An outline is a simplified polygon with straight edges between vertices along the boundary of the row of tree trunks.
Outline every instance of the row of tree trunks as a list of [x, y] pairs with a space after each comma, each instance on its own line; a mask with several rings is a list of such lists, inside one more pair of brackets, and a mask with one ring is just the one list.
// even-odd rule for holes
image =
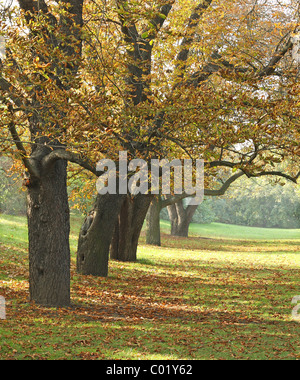
[[199, 205], [190, 205], [185, 208], [182, 200], [178, 202], [167, 207], [171, 224], [171, 235], [173, 236], [188, 237], [190, 223], [192, 222], [192, 219]]
[[138, 242], [148, 209], [153, 198], [151, 195], [142, 195], [140, 194], [134, 197], [127, 196], [122, 205], [116, 225], [111, 247], [111, 259], [127, 262], [135, 262], [137, 259], [137, 252]]
[[[167, 206], [168, 211], [171, 224], [171, 235], [173, 236], [188, 237], [190, 224], [196, 211], [198, 206], [194, 206], [190, 205], [185, 208], [184, 205], [183, 200], [179, 200], [175, 203]], [[147, 216], [146, 243], [152, 245], [161, 246], [160, 218], [163, 203], [160, 196], [156, 196], [153, 200], [149, 208]]]
[[78, 244], [77, 261], [77, 271], [82, 274], [106, 277], [108, 274], [109, 251], [112, 259], [127, 262], [135, 262], [137, 258], [137, 250], [139, 238], [148, 209], [153, 196], [142, 195], [138, 195], [134, 197], [127, 195], [108, 195], [98, 196], [94, 209], [89, 214], [85, 220], [80, 232]]

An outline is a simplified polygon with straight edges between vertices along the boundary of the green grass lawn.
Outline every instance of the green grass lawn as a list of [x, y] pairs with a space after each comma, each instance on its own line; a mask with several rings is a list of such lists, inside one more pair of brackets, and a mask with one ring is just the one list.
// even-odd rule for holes
[[[288, 240], [295, 239], [300, 239], [300, 229], [282, 229], [260, 228], [253, 227], [239, 226], [227, 224], [215, 223], [209, 224], [191, 224], [190, 229], [190, 236], [198, 236], [210, 238], [225, 238], [229, 239], [258, 240], [280, 240], [284, 239]], [[163, 231], [168, 232], [170, 231], [170, 223], [166, 221], [161, 221], [161, 227]]]
[[0, 320], [0, 359], [237, 359], [299, 359], [300, 326], [298, 321], [292, 319], [292, 297], [299, 295], [300, 230], [266, 230], [216, 224], [191, 227], [191, 238], [170, 238], [166, 233], [170, 225], [162, 221], [163, 245], [159, 248], [146, 245], [144, 233], [141, 238], [137, 263], [110, 262], [110, 276], [104, 279], [78, 275], [75, 270], [75, 254], [81, 218], [72, 217], [71, 245], [72, 251], [71, 274], [72, 308], [48, 309], [28, 302], [28, 276], [27, 231], [25, 218], [0, 215], [0, 294], [7, 299], [7, 320]]

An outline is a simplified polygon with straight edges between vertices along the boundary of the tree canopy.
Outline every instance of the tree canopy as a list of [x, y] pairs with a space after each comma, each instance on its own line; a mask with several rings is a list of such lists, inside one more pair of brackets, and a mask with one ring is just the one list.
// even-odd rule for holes
[[[2, 92], [2, 149], [11, 149], [11, 141], [15, 142], [19, 153], [30, 172], [37, 174], [34, 162], [28, 158], [32, 132], [42, 145], [47, 135], [52, 143], [68, 147], [51, 153], [46, 161], [68, 158], [95, 173], [95, 161], [104, 156], [115, 158], [117, 150], [126, 149], [133, 155], [148, 158], [154, 155], [158, 156], [203, 157], [210, 168], [222, 166], [237, 170], [241, 169], [248, 175], [266, 174], [274, 171], [273, 164], [286, 158], [297, 159], [299, 151], [297, 142], [299, 138], [297, 65], [292, 60], [292, 35], [297, 30], [298, 14], [293, 2], [267, 4], [259, 1], [243, 0], [217, 1], [87, 1], [82, 5], [81, 1], [61, 1], [55, 2], [42, 1], [19, 1], [20, 8], [6, 11], [1, 30], [6, 39], [6, 59], [2, 60], [0, 88]], [[290, 175], [295, 178], [297, 173], [291, 170]]]

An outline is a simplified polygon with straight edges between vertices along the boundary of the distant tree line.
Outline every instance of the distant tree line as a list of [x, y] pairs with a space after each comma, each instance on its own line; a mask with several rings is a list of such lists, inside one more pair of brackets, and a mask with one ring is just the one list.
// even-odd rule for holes
[[[267, 184], [267, 181], [261, 180], [249, 180], [246, 186], [235, 186], [222, 197], [206, 197], [204, 202], [199, 207], [194, 214], [192, 223], [207, 224], [215, 222], [256, 227], [275, 228], [300, 228], [300, 194], [299, 187], [292, 184], [287, 184], [284, 186]], [[169, 220], [169, 215], [166, 209], [162, 209], [161, 218], [165, 220]]]
[[[246, 186], [235, 185], [224, 196], [218, 197], [205, 197], [204, 201], [198, 208], [193, 216], [192, 223], [207, 224], [215, 222], [256, 227], [275, 228], [300, 228], [300, 192], [299, 187], [289, 183], [284, 186], [276, 185], [271, 185], [265, 180], [249, 180]], [[17, 175], [11, 173], [10, 169], [12, 162], [6, 158], [0, 158], [0, 213], [15, 215], [26, 215], [26, 197], [25, 192], [21, 190], [22, 182]], [[70, 182], [68, 189], [71, 197], [70, 201], [70, 205], [73, 210], [80, 210], [85, 211], [90, 207], [94, 200], [84, 194], [80, 197], [72, 197], [72, 191], [77, 187], [82, 188], [83, 184], [78, 178], [76, 183]], [[169, 220], [169, 215], [166, 207], [161, 212], [161, 218], [164, 220]]]
[[22, 181], [18, 175], [12, 173], [10, 170], [12, 164], [11, 160], [2, 157], [0, 160], [0, 213], [3, 213], [13, 215], [26, 215], [26, 196], [24, 191], [22, 191]]

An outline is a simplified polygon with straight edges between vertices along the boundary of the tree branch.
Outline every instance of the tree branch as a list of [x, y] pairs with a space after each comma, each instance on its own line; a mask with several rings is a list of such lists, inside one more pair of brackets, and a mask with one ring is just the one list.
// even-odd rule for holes
[[155, 39], [159, 31], [162, 27], [165, 21], [172, 9], [174, 2], [174, 0], [170, 1], [168, 1], [162, 6], [158, 9], [158, 13], [150, 22], [152, 29], [154, 26], [154, 29], [149, 35], [147, 39], [151, 40]]
[[260, 173], [254, 174], [249, 173], [246, 171], [244, 171], [245, 175], [250, 178], [255, 178], [265, 176], [275, 176], [284, 178], [296, 184], [298, 183], [298, 180], [300, 176], [300, 170], [295, 177], [293, 177], [289, 175], [279, 171], [264, 171]]
[[224, 195], [229, 188], [234, 182], [245, 174], [244, 172], [240, 171], [229, 178], [222, 186], [222, 187], [216, 190], [205, 189], [204, 191], [204, 195], [207, 196], [220, 196]]
[[231, 71], [236, 74], [254, 74], [254, 78], [255, 77], [259, 79], [276, 74], [276, 67], [278, 64], [287, 53], [288, 51], [292, 49], [293, 45], [290, 37], [289, 39], [283, 48], [279, 52], [279, 49], [276, 49], [276, 52], [267, 65], [259, 71], [255, 71], [253, 66], [251, 64], [251, 68], [235, 66], [226, 60], [221, 57], [223, 56], [216, 52], [211, 55], [212, 61], [207, 64], [201, 69], [190, 76], [190, 79], [186, 83], [195, 87], [209, 79], [210, 76], [218, 72], [224, 68]]
[[43, 159], [42, 164], [44, 170], [49, 170], [49, 169], [53, 164], [59, 160], [64, 160], [77, 164], [83, 168], [89, 171], [95, 175], [99, 175], [96, 170], [96, 167], [91, 164], [86, 160], [84, 159], [79, 155], [71, 152], [64, 149], [57, 149], [55, 150], [54, 150]]
[[119, 0], [118, 2], [117, 0], [117, 6], [119, 10], [118, 15], [122, 26], [121, 27], [122, 33], [123, 33], [125, 37], [125, 41], [128, 43], [136, 43], [139, 37], [140, 37], [135, 24], [132, 20], [129, 20], [125, 18], [124, 11], [128, 11], [127, 3], [123, 0]]
[[23, 100], [17, 95], [17, 91], [15, 87], [8, 82], [7, 80], [2, 77], [0, 77], [0, 91], [2, 91], [6, 93], [11, 100], [12, 101], [14, 102], [16, 106], [20, 108], [25, 106], [24, 105]]
[[275, 73], [276, 66], [287, 53], [287, 52], [293, 48], [293, 44], [291, 40], [291, 38], [290, 37], [288, 41], [286, 44], [282, 49], [282, 50], [278, 52], [272, 57], [267, 66], [266, 66], [256, 75], [260, 78], [264, 77], [269, 76]]
[[32, 177], [39, 178], [40, 175], [39, 170], [36, 165], [34, 161], [28, 157], [27, 153], [21, 141], [18, 133], [15, 126], [14, 122], [11, 122], [8, 126], [8, 128], [17, 148], [17, 149], [21, 156], [24, 165]]
[[188, 195], [185, 193], [184, 193], [180, 195], [175, 195], [170, 197], [166, 197], [166, 198], [161, 200], [161, 209], [165, 208], [166, 207], [174, 204], [188, 197], [190, 197], [190, 195]]
[[33, 19], [33, 14], [40, 11], [47, 15], [47, 16], [52, 23], [56, 23], [56, 18], [50, 13], [47, 5], [45, 1], [43, 0], [39, 0], [35, 1], [31, 0], [18, 0], [19, 5], [22, 10], [26, 13], [26, 21], [28, 22]]
[[40, 2], [42, 7], [43, 7], [43, 2], [45, 5], [44, 1], [39, 2], [32, 0], [18, 0], [19, 5], [21, 9], [25, 12], [30, 12], [32, 13], [35, 12], [39, 7]]
[[194, 41], [195, 33], [200, 21], [202, 16], [204, 12], [208, 9], [212, 2], [212, 0], [202, 0], [194, 10], [191, 15], [188, 22], [187, 29], [187, 36], [182, 39], [181, 46], [181, 50], [177, 56], [176, 61], [177, 59], [177, 68], [182, 68], [180, 69], [185, 70], [185, 62], [187, 61], [188, 55], [190, 51], [190, 44]]
[[[282, 177], [292, 182], [296, 183], [300, 176], [300, 170], [295, 177], [286, 174], [278, 171], [267, 171], [256, 174], [250, 174], [244, 170], [240, 170], [240, 171], [233, 175], [218, 189], [204, 189], [204, 196], [223, 196], [233, 183], [240, 178], [245, 175], [250, 178], [252, 177], [273, 176], [277, 176]], [[186, 195], [188, 194], [184, 193], [183, 194], [170, 197], [162, 200], [161, 204], [161, 208], [166, 208], [164, 207], [170, 206], [186, 198], [191, 197], [191, 195]]]
[[[204, 191], [204, 195], [207, 196], [220, 196], [224, 195], [229, 188], [234, 182], [245, 174], [244, 172], [240, 171], [232, 176], [223, 184], [221, 188], [215, 190], [205, 189]], [[185, 193], [182, 193], [184, 194], [172, 196], [161, 201], [161, 208], [165, 208], [166, 207], [174, 204], [184, 199], [192, 196]]]

